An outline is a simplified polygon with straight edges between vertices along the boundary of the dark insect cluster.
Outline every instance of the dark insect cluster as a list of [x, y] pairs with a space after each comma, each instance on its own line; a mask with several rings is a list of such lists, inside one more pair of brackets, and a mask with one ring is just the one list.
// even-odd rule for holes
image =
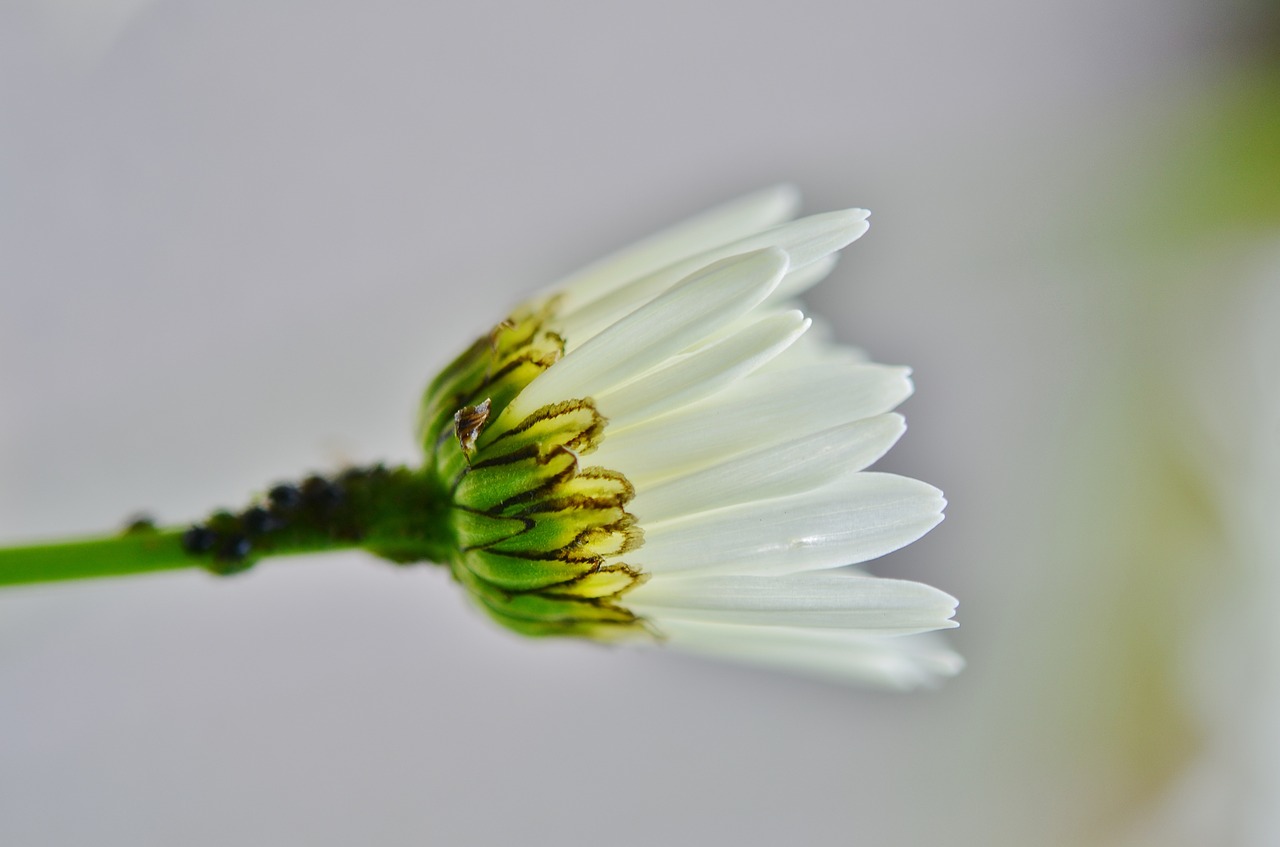
[[363, 539], [366, 508], [370, 492], [390, 474], [381, 464], [368, 468], [352, 468], [331, 479], [316, 475], [309, 476], [299, 484], [281, 483], [271, 488], [263, 501], [236, 514], [226, 511], [215, 512], [206, 522], [191, 526], [181, 537], [182, 548], [190, 555], [210, 558], [209, 569], [224, 575], [245, 570], [260, 556], [281, 552], [301, 552], [322, 547], [334, 540], [353, 542]]
[[155, 520], [149, 514], [141, 513], [130, 517], [126, 522], [123, 531], [123, 535], [141, 535], [155, 532], [156, 528]]

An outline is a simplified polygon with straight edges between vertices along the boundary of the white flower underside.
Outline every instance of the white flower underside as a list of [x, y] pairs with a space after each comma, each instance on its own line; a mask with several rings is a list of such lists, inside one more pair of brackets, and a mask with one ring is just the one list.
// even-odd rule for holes
[[963, 663], [940, 638], [919, 634], [954, 626], [955, 599], [921, 583], [875, 577], [850, 567], [884, 555], [917, 539], [942, 520], [942, 492], [915, 479], [865, 471], [904, 433], [904, 419], [890, 411], [912, 392], [908, 369], [869, 363], [859, 351], [831, 342], [825, 328], [815, 332], [793, 298], [831, 272], [836, 252], [867, 231], [865, 210], [847, 210], [787, 222], [797, 205], [794, 190], [784, 187], [751, 195], [647, 239], [576, 274], [554, 290], [557, 306], [548, 326], [563, 338], [565, 355], [523, 389], [493, 426], [509, 428], [540, 407], [570, 398], [590, 397], [608, 423], [599, 447], [585, 462], [623, 473], [636, 490], [629, 508], [643, 530], [643, 544], [618, 559], [649, 576], [621, 600], [669, 644], [726, 658], [757, 661], [865, 683], [904, 688], [928, 685], [959, 670]]

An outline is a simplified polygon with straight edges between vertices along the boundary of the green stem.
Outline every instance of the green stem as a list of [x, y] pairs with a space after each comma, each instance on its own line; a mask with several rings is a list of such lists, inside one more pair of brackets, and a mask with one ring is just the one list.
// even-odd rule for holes
[[[181, 539], [185, 529], [138, 530], [123, 534], [0, 549], [0, 586], [58, 581], [132, 575], [185, 568], [208, 568], [209, 561], [191, 555], [182, 546]], [[272, 555], [288, 555], [339, 549], [343, 546], [328, 541], [312, 547], [273, 551]]]
[[119, 535], [0, 549], [0, 585], [113, 576], [200, 566], [200, 562], [185, 552], [181, 544], [182, 530], [163, 530], [139, 531]]
[[313, 476], [298, 486], [278, 486], [270, 497], [238, 514], [217, 512], [201, 525], [187, 528], [157, 528], [141, 524], [116, 535], [6, 548], [0, 548], [0, 586], [137, 574], [197, 567], [225, 575], [245, 570], [263, 558], [361, 547], [398, 563], [447, 560], [452, 544], [446, 521], [447, 500], [429, 476], [408, 469], [375, 467], [348, 471], [331, 480]]

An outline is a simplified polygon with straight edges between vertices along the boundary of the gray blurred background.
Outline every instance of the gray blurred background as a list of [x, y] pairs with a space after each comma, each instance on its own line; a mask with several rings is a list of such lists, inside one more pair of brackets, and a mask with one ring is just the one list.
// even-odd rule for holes
[[912, 430], [882, 467], [924, 478], [948, 493], [948, 520], [923, 541], [876, 564], [877, 573], [924, 579], [961, 598], [957, 643], [971, 667], [937, 693], [888, 696], [665, 653], [516, 639], [480, 617], [438, 568], [396, 569], [356, 554], [270, 563], [234, 580], [189, 573], [6, 591], [0, 598], [0, 842], [6, 845], [835, 844], [1273, 844], [1279, 776], [1250, 754], [1276, 727], [1221, 739], [1278, 703], [1266, 616], [1234, 605], [1275, 588], [1265, 518], [1222, 521], [1237, 496], [1256, 506], [1274, 495], [1239, 424], [1278, 407], [1273, 380], [1223, 388], [1268, 356], [1226, 347], [1272, 336], [1280, 240], [1267, 195], [1242, 211], [1210, 165], [1236, 174], [1238, 192], [1269, 184], [1266, 126], [1250, 165], [1203, 133], [1258, 114], [1254, 70], [1267, 62], [1266, 7], [1152, 0], [934, 3], [334, 3], [155, 0], [8, 0], [0, 6], [0, 542], [111, 530], [137, 509], [174, 524], [238, 503], [276, 480], [368, 460], [413, 461], [412, 410], [428, 377], [515, 301], [609, 250], [701, 208], [782, 179], [800, 185], [808, 212], [859, 204], [873, 210], [872, 229], [810, 300], [846, 340], [916, 370], [918, 394], [903, 407]]

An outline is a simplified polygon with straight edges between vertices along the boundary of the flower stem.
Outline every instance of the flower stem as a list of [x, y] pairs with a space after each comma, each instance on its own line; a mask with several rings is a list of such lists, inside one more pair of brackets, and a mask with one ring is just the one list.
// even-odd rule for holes
[[156, 528], [147, 523], [135, 524], [121, 534], [0, 549], [0, 586], [136, 574], [196, 566], [223, 575], [243, 571], [265, 557], [331, 551], [359, 547], [398, 563], [447, 560], [454, 543], [445, 518], [447, 500], [427, 476], [406, 468], [375, 467], [351, 469], [334, 478], [310, 477], [298, 485], [281, 484], [273, 488], [265, 499], [239, 513], [216, 512], [203, 522], [186, 528]]
[[139, 530], [117, 535], [0, 549], [0, 585], [4, 585], [125, 575], [190, 567], [200, 567], [202, 563], [184, 550], [181, 541], [182, 529], [165, 529], [161, 530]]

